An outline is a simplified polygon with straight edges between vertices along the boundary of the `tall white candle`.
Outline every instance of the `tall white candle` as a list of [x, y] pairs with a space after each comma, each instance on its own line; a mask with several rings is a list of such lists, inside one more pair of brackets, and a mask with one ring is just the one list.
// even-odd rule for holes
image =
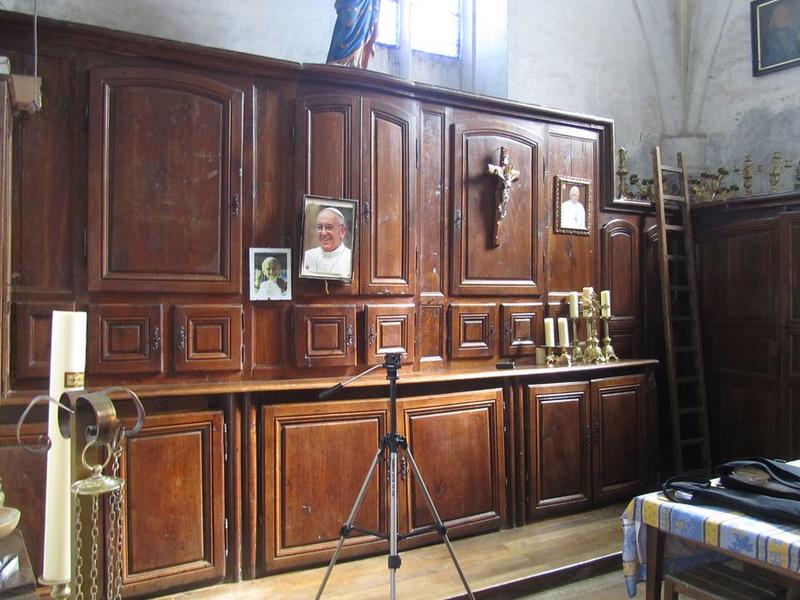
[[553, 318], [545, 318], [544, 321], [545, 346], [550, 347], [554, 347], [554, 322]]
[[[47, 454], [44, 548], [42, 578], [47, 581], [58, 582], [67, 581], [71, 579], [71, 467], [71, 441], [62, 437], [58, 425], [58, 408], [51, 403], [49, 407], [48, 434], [52, 444]], [[86, 313], [54, 311], [52, 316], [49, 395], [57, 401], [63, 392], [82, 388], [85, 368], [86, 340]]]
[[574, 319], [579, 317], [579, 313], [578, 292], [574, 291], [569, 293], [569, 316]]
[[559, 342], [561, 347], [564, 348], [569, 347], [569, 342], [568, 323], [567, 318], [563, 317], [559, 317], [558, 322]]
[[611, 314], [610, 290], [603, 290], [600, 295], [601, 305], [601, 316], [610, 318]]
[[583, 311], [583, 316], [588, 318], [591, 313], [591, 302], [594, 291], [592, 287], [584, 287], [582, 291], [583, 303], [584, 308]]

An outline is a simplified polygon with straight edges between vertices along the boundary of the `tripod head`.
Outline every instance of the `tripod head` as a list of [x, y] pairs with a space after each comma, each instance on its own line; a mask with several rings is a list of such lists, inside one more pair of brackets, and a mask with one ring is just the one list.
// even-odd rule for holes
[[393, 387], [397, 379], [397, 371], [402, 365], [402, 353], [387, 353], [384, 357], [384, 363], [370, 367], [364, 371], [342, 383], [339, 383], [319, 393], [318, 398], [322, 400], [329, 398], [354, 381], [379, 368], [387, 368], [387, 378]]

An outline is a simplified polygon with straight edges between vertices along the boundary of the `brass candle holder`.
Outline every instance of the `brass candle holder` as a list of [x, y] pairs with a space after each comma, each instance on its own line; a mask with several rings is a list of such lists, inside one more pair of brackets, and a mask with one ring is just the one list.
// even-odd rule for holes
[[551, 346], [546, 346], [546, 364], [549, 368], [555, 366], [556, 360], [553, 347]]
[[71, 581], [52, 581], [39, 578], [38, 582], [42, 585], [50, 588], [50, 597], [54, 600], [58, 600], [70, 598], [72, 593], [70, 586]]
[[587, 339], [583, 360], [586, 363], [605, 363], [607, 360], [599, 346], [599, 341], [597, 335], [596, 319], [600, 312], [600, 306], [596, 294], [593, 290], [588, 297], [584, 296], [583, 311], [583, 315], [586, 323]]
[[[603, 355], [607, 361], [615, 360], [619, 360], [612, 347], [609, 328], [610, 314], [610, 310], [607, 311], [608, 316], [601, 316], [604, 326], [604, 334], [602, 350]], [[608, 305], [604, 305], [603, 309], [609, 309]]]
[[584, 359], [584, 353], [578, 338], [578, 327], [579, 317], [570, 317], [570, 321], [572, 322], [572, 361], [577, 362], [582, 362]]
[[561, 348], [561, 352], [559, 356], [555, 360], [555, 366], [566, 366], [568, 367], [572, 365], [572, 358], [569, 351], [569, 346], [565, 346]]

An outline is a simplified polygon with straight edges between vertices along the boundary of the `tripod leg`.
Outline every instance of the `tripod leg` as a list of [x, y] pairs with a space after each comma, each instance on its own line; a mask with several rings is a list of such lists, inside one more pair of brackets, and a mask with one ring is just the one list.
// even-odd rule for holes
[[398, 555], [398, 529], [397, 474], [397, 454], [396, 447], [391, 449], [390, 454], [390, 550], [388, 560], [388, 565], [390, 572], [390, 600], [396, 600], [396, 571], [400, 564], [400, 559]]
[[474, 596], [465, 577], [448, 536], [445, 528], [422, 477], [410, 449], [405, 448], [405, 452], [411, 466], [412, 471], [423, 494], [433, 518], [438, 531], [446, 546], [466, 592], [469, 599], [474, 600]]
[[338, 544], [322, 580], [320, 587], [315, 597], [315, 600], [320, 599], [333, 568], [336, 562], [351, 527], [360, 508], [371, 480], [376, 471], [381, 457], [383, 453], [383, 446], [381, 446], [376, 453], [368, 471], [356, 500], [346, 521], [341, 530], [340, 537]]

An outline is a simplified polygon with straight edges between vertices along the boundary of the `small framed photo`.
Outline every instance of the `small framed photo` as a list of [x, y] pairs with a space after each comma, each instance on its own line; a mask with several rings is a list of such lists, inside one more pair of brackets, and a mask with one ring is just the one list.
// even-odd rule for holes
[[303, 207], [302, 242], [302, 259], [299, 275], [303, 278], [326, 279], [348, 282], [352, 280], [354, 259], [353, 252], [356, 231], [358, 201], [354, 200], [305, 195]]
[[291, 248], [249, 248], [250, 293], [249, 297], [251, 301], [273, 300], [292, 300], [291, 279]]
[[582, 178], [555, 175], [555, 204], [554, 213], [555, 217], [554, 230], [557, 233], [579, 235], [590, 235], [590, 227], [592, 212], [591, 180]]
[[751, 35], [753, 75], [757, 76], [792, 67], [800, 66], [800, 0], [752, 0], [751, 5]]

